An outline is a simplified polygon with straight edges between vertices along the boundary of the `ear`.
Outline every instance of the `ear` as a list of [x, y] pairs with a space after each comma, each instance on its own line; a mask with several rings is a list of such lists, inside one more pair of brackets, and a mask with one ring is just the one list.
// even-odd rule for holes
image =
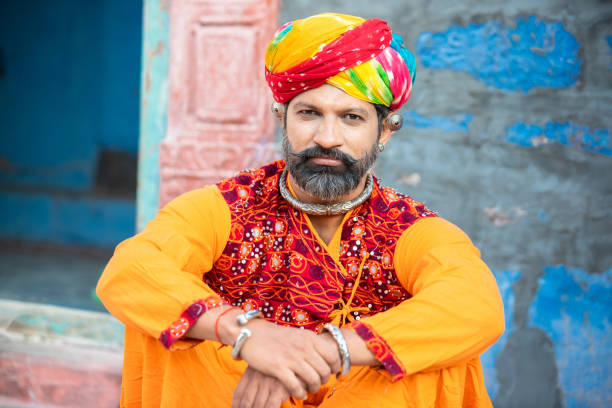
[[274, 100], [271, 104], [270, 108], [272, 112], [281, 125], [282, 127], [283, 123], [284, 111], [286, 107], [285, 105], [275, 101]]
[[398, 130], [402, 127], [403, 123], [403, 117], [396, 111], [392, 111], [387, 115], [383, 121], [383, 128], [380, 136], [379, 143], [386, 144], [394, 132]]

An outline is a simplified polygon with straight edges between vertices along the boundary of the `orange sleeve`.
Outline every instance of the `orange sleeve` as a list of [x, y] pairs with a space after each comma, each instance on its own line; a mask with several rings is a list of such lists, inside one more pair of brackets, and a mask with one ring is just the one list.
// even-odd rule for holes
[[496, 341], [504, 330], [503, 304], [494, 277], [480, 257], [480, 253], [463, 231], [449, 222], [437, 217], [421, 219], [401, 235], [397, 244], [394, 256], [394, 267], [401, 283], [413, 296], [394, 308], [353, 323], [352, 328], [365, 340], [366, 344], [395, 380], [414, 373], [439, 369], [457, 364], [480, 354]]
[[100, 278], [96, 289], [99, 297], [110, 312], [126, 325], [159, 339], [167, 347], [173, 349], [185, 348], [196, 344], [196, 340], [182, 340], [183, 335], [206, 309], [218, 306], [223, 301], [202, 280], [204, 274], [210, 270], [215, 260], [220, 256], [229, 237], [231, 212], [216, 186], [210, 186], [181, 195], [161, 209], [153, 220], [149, 222], [141, 233], [119, 244]]

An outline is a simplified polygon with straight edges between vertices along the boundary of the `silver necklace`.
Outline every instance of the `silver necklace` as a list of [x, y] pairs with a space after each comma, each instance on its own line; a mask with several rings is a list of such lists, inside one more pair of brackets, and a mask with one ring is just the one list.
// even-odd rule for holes
[[310, 215], [328, 215], [326, 216], [341, 214], [345, 213], [358, 206], [368, 199], [372, 192], [373, 188], [373, 176], [368, 172], [366, 183], [364, 188], [360, 195], [354, 199], [346, 202], [326, 204], [305, 203], [295, 198], [289, 191], [286, 183], [287, 171], [285, 168], [280, 176], [279, 183], [279, 190], [281, 195], [292, 207], [302, 211]]

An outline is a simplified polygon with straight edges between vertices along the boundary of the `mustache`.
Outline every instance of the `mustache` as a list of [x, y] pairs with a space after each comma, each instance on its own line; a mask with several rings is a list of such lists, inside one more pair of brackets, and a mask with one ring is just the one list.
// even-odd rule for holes
[[336, 159], [342, 161], [345, 166], [350, 167], [354, 166], [358, 161], [358, 160], [336, 148], [325, 148], [318, 145], [305, 149], [300, 152], [294, 152], [290, 151], [289, 155], [299, 159], [303, 162], [316, 157], [324, 157]]

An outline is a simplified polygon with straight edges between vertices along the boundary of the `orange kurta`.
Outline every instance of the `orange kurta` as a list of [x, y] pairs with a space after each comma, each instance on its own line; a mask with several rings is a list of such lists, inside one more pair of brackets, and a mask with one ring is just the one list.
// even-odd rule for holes
[[[402, 233], [395, 247], [393, 265], [400, 283], [412, 296], [395, 307], [360, 321], [386, 342], [405, 370], [405, 375], [395, 382], [383, 368], [355, 367], [344, 381], [327, 385], [319, 395], [310, 397], [309, 404], [321, 402], [320, 407], [392, 407], [403, 406], [426, 407], [490, 407], [491, 403], [485, 389], [479, 357], [503, 332], [503, 306], [494, 278], [467, 236], [451, 223], [437, 217], [421, 219]], [[120, 244], [100, 279], [97, 291], [108, 310], [126, 325], [125, 350], [122, 391], [122, 407], [155, 406], [228, 407], [235, 387], [246, 365], [231, 359], [229, 346], [219, 350], [216, 342], [181, 339], [173, 343], [169, 352], [157, 339], [184, 311], [197, 301], [218, 295], [202, 280], [223, 251], [230, 235], [231, 219], [229, 208], [217, 187], [209, 186], [183, 195], [162, 209], [140, 234]], [[319, 243], [336, 261], [339, 257], [340, 233], [327, 245]]]

